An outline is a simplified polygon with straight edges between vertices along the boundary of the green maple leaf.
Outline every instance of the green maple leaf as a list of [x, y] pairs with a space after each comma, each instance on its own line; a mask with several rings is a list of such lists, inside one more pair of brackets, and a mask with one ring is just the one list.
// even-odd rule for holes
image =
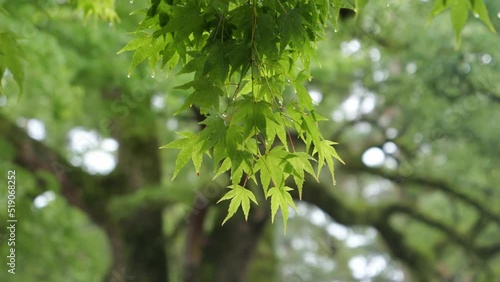
[[296, 207], [292, 197], [288, 191], [294, 190], [291, 188], [286, 186], [278, 187], [276, 186], [269, 189], [268, 193], [268, 197], [271, 197], [271, 217], [272, 223], [279, 208], [281, 209], [284, 222], [285, 233], [286, 233], [286, 229], [289, 211], [288, 213], [288, 205], [296, 209]]
[[225, 158], [224, 160], [217, 171], [213, 178], [215, 180], [218, 176], [227, 171], [231, 168], [231, 159], [229, 158]]
[[317, 143], [316, 143], [313, 151], [313, 155], [318, 154], [318, 167], [317, 178], [319, 178], [320, 173], [320, 169], [324, 166], [325, 161], [331, 174], [333, 180], [333, 184], [335, 184], [334, 175], [334, 164], [333, 160], [335, 159], [339, 160], [343, 164], [345, 164], [336, 151], [333, 146], [338, 143], [327, 140], [323, 140]]
[[180, 170], [192, 159], [196, 170], [198, 174], [201, 165], [202, 153], [197, 149], [199, 145], [199, 136], [191, 132], [183, 132], [179, 134], [185, 138], [183, 138], [173, 141], [159, 148], [161, 149], [168, 148], [174, 148], [181, 149], [177, 157], [173, 176], [172, 181], [176, 177]]
[[[23, 91], [24, 73], [21, 62], [21, 58], [24, 57], [21, 47], [17, 41], [15, 33], [9, 32], [2, 32], [0, 35], [0, 81], [3, 76], [6, 69], [9, 69], [14, 79], [19, 87], [21, 94]], [[0, 84], [0, 95], [2, 91], [1, 84]]]
[[468, 1], [464, 0], [454, 0], [452, 4], [451, 5], [451, 15], [452, 25], [455, 32], [455, 36], [456, 44], [459, 45], [460, 41], [460, 36], [463, 29], [464, 28], [467, 21], [469, 12], [470, 4]]
[[310, 161], [315, 159], [308, 154], [303, 152], [294, 152], [296, 153], [291, 153], [281, 162], [286, 162], [290, 168], [290, 174], [293, 175], [293, 179], [297, 186], [299, 195], [299, 199], [302, 199], [302, 194], [303, 184], [305, 180], [305, 172], [309, 173], [309, 174], [317, 179], [312, 165]]
[[259, 158], [255, 165], [255, 171], [260, 171], [260, 177], [262, 186], [266, 197], [268, 196], [268, 189], [272, 180], [273, 186], [283, 186], [285, 180], [287, 176], [284, 170], [284, 165], [282, 161], [286, 157], [288, 153], [283, 146], [276, 146], [270, 151], [266, 154]]
[[479, 19], [486, 25], [489, 27], [492, 32], [495, 32], [495, 29], [492, 23], [488, 14], [488, 11], [485, 5], [483, 0], [471, 0], [472, 8], [473, 12], [478, 15]]
[[234, 215], [237, 211], [241, 205], [246, 221], [248, 218], [250, 207], [250, 200], [256, 204], [258, 204], [254, 194], [249, 190], [242, 186], [238, 185], [232, 185], [227, 187], [231, 190], [224, 195], [217, 203], [226, 200], [231, 200], [229, 206], [227, 215], [222, 224], [222, 225]]

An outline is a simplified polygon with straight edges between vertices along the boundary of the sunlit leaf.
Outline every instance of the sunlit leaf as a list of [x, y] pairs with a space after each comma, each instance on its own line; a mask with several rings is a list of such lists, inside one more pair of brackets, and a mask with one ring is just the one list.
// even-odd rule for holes
[[228, 214], [222, 223], [223, 224], [233, 216], [237, 211], [240, 206], [241, 206], [246, 221], [248, 218], [250, 207], [250, 200], [256, 204], [258, 204], [254, 194], [249, 190], [242, 186], [238, 185], [232, 185], [227, 188], [232, 189], [224, 195], [218, 202], [218, 203], [225, 200], [230, 200], [230, 206], [229, 204]]

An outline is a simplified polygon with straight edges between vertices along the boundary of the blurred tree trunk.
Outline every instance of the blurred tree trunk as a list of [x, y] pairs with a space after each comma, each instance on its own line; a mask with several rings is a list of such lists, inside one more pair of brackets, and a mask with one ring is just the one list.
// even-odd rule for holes
[[[3, 132], [7, 132], [6, 139], [13, 147], [15, 153], [14, 160], [16, 164], [34, 173], [41, 171], [46, 171], [53, 174], [58, 180], [61, 186], [61, 192], [67, 202], [83, 211], [98, 225], [106, 232], [110, 244], [112, 259], [112, 268], [103, 281], [120, 281], [161, 282], [168, 281], [168, 273], [162, 226], [162, 207], [153, 205], [138, 208], [126, 212], [123, 218], [115, 218], [110, 209], [110, 204], [113, 199], [130, 193], [137, 190], [160, 184], [161, 175], [157, 141], [154, 135], [148, 135], [140, 138], [130, 137], [119, 139], [120, 143], [119, 164], [117, 170], [110, 175], [104, 176], [96, 176], [90, 175], [79, 168], [71, 166], [63, 157], [47, 146], [28, 137], [25, 131], [0, 114], [0, 128]], [[149, 124], [154, 127], [154, 121]], [[44, 189], [42, 184], [39, 189]]]
[[[269, 218], [268, 207], [252, 207], [253, 211], [246, 223], [242, 214], [237, 214], [222, 226], [217, 226], [209, 235], [195, 236], [188, 236], [187, 249], [186, 254], [187, 262], [184, 269], [184, 282], [242, 282], [247, 281], [248, 272], [259, 241], [262, 236], [264, 228]], [[220, 210], [220, 214], [225, 216], [226, 209], [221, 205], [212, 207]], [[190, 224], [200, 225], [200, 221], [191, 221]], [[196, 254], [197, 260], [193, 260], [193, 254]], [[222, 222], [223, 218], [219, 218], [216, 222]], [[195, 245], [197, 249], [193, 248]]]
[[[146, 204], [139, 207], [131, 207], [131, 211], [122, 211], [123, 216], [119, 218], [109, 218], [105, 228], [111, 243], [113, 258], [113, 266], [105, 281], [120, 281], [161, 282], [168, 281], [168, 275], [166, 249], [163, 232], [163, 206]], [[158, 142], [155, 116], [150, 110], [150, 102], [149, 97], [145, 97], [141, 100], [134, 99], [133, 94], [127, 94], [117, 89], [105, 92], [105, 98], [114, 101], [118, 99], [128, 99], [136, 103], [130, 106], [130, 113], [113, 118], [109, 129], [113, 137], [119, 142], [118, 161], [114, 182], [103, 185], [103, 189], [114, 189], [117, 197], [129, 195], [143, 189], [153, 189], [161, 186], [161, 164], [158, 151], [159, 146]], [[139, 121], [138, 114], [132, 111], [141, 112]]]
[[243, 215], [239, 214], [237, 218], [231, 219], [222, 226], [216, 229], [209, 235], [206, 246], [203, 253], [202, 268], [203, 282], [241, 282], [246, 281], [250, 264], [268, 219], [268, 211], [261, 208], [248, 218], [248, 222], [244, 221]]

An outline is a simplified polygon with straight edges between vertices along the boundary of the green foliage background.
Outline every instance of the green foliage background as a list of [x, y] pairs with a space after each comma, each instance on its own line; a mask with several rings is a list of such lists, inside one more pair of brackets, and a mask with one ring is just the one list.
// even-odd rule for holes
[[[284, 220], [267, 226], [251, 266], [250, 281], [300, 281], [359, 280], [348, 264], [355, 256], [385, 256], [389, 267], [370, 278], [374, 281], [389, 281], [396, 270], [423, 281], [428, 278], [493, 281], [500, 276], [498, 206], [499, 131], [498, 36], [486, 30], [500, 27], [496, 13], [500, 8], [496, 1], [487, 1], [489, 18], [478, 1], [463, 1], [466, 6], [455, 6], [456, 1], [366, 3], [360, 17], [336, 23], [339, 6], [354, 7], [355, 3], [335, 1], [329, 16], [321, 6], [328, 1], [287, 1], [284, 8], [277, 6], [278, 1], [259, 1], [255, 7], [245, 1], [187, 1], [184, 7], [177, 0], [170, 9], [164, 0], [128, 17], [129, 12], [144, 7], [144, 3], [121, 3], [115, 8], [122, 21], [99, 7], [93, 12], [106, 21], [84, 17], [98, 1], [42, 4], [36, 1], [2, 2], [0, 61], [4, 98], [0, 113], [22, 128], [31, 117], [43, 121], [48, 136], [43, 142], [69, 160], [77, 154], [68, 147], [68, 132], [77, 126], [98, 131], [102, 137], [113, 137], [121, 128], [108, 121], [126, 120], [127, 138], [143, 138], [152, 132], [167, 147], [181, 148], [179, 155], [169, 150], [158, 151], [164, 164], [162, 182], [119, 197], [97, 208], [121, 218], [144, 206], [164, 205], [164, 229], [171, 268], [169, 275], [173, 281], [180, 281], [186, 228], [185, 219], [199, 190], [208, 186], [220, 192], [229, 184], [230, 192], [210, 198], [213, 202], [226, 199], [231, 202], [219, 204], [226, 212], [213, 207], [203, 228], [207, 234], [218, 229], [224, 220], [243, 221], [236, 212], [240, 205], [246, 218], [256, 217], [249, 209], [252, 200], [274, 215], [280, 206]], [[15, 168], [19, 174], [18, 211], [21, 222], [18, 234], [19, 281], [100, 281], [108, 271], [112, 260], [106, 236], [84, 213], [70, 206], [63, 196], [57, 174], [30, 171], [16, 163], [16, 143], [2, 137], [0, 141], [1, 171]], [[376, 229], [375, 239], [360, 247], [352, 247], [327, 231], [333, 219], [354, 234], [365, 234], [367, 225]], [[315, 166], [330, 161], [337, 156], [327, 139], [341, 143], [336, 146], [346, 165], [335, 166], [337, 186]], [[289, 211], [303, 185], [304, 200], [319, 207], [330, 217], [316, 224], [308, 217], [316, 208], [300, 206]], [[375, 97], [372, 111], [359, 111], [352, 119], [341, 105], [354, 96], [360, 104]], [[373, 147], [384, 150], [384, 164], [369, 168], [361, 161], [363, 153]], [[44, 191], [52, 191], [57, 198], [43, 209], [34, 208], [33, 200]], [[313, 252], [317, 261], [335, 262], [333, 269], [308, 265], [306, 251]], [[196, 105], [205, 116], [200, 126], [187, 109]], [[166, 106], [159, 111], [150, 107], [154, 95], [164, 97]], [[165, 80], [161, 67], [185, 74]], [[323, 100], [315, 106], [309, 94], [313, 90], [321, 92]], [[308, 189], [330, 201], [328, 206], [306, 193]], [[125, 93], [108, 100], [102, 98], [120, 87]], [[63, 172], [74, 176], [80, 167], [63, 168]], [[384, 147], [391, 141], [398, 149], [390, 154]], [[115, 54], [124, 46], [137, 53]], [[305, 249], [296, 247], [295, 239], [307, 242]], [[473, 18], [467, 8], [478, 14], [485, 25]], [[9, 282], [12, 277], [1, 271], [0, 280]], [[1, 132], [9, 137], [8, 128], [2, 119]], [[383, 234], [387, 229], [387, 223], [398, 236]], [[97, 191], [96, 198], [108, 196], [109, 191]], [[179, 170], [192, 158], [195, 166]], [[172, 132], [186, 129], [179, 140]], [[330, 117], [334, 120], [318, 123], [320, 116]], [[425, 16], [442, 13], [428, 23]], [[394, 251], [403, 247], [412, 257]], [[282, 233], [288, 217], [287, 236]], [[88, 174], [88, 179], [106, 179]], [[299, 140], [291, 143], [288, 133]], [[272, 197], [268, 207], [264, 197]], [[225, 173], [230, 169], [232, 181]], [[131, 61], [134, 72], [128, 72]], [[149, 65], [138, 64], [144, 59]], [[333, 22], [326, 24], [328, 15]]]

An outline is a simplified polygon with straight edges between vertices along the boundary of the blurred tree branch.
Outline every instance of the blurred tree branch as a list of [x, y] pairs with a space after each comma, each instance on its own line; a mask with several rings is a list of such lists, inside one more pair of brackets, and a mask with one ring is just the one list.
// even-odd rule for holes
[[86, 173], [79, 168], [73, 166], [59, 154], [44, 144], [29, 137], [25, 130], [19, 127], [2, 114], [0, 114], [0, 131], [4, 133], [4, 137], [9, 144], [14, 148], [14, 162], [21, 167], [35, 174], [40, 171], [45, 171], [55, 176], [58, 180], [61, 186], [61, 190], [62, 194], [70, 204], [80, 209], [86, 213], [91, 214], [88, 204], [85, 201], [83, 195], [84, 190], [87, 185], [95, 185], [97, 182], [94, 177]]
[[434, 267], [432, 259], [414, 247], [407, 244], [404, 234], [395, 227], [390, 224], [390, 218], [396, 214], [401, 213], [423, 224], [440, 232], [450, 239], [469, 253], [482, 260], [486, 260], [500, 252], [500, 245], [480, 246], [476, 246], [473, 240], [455, 228], [426, 214], [419, 211], [413, 206], [401, 202], [395, 203], [384, 204], [377, 206], [354, 206], [339, 198], [335, 192], [329, 192], [331, 188], [313, 181], [306, 181], [307, 189], [303, 189], [303, 200], [308, 202], [317, 206], [339, 223], [348, 226], [363, 225], [375, 227], [379, 232], [387, 246], [389, 250], [409, 267], [420, 281], [431, 281], [433, 276], [439, 275], [437, 271]]
[[379, 168], [373, 168], [365, 166], [358, 161], [353, 161], [348, 163], [350, 164], [344, 167], [345, 170], [356, 173], [363, 172], [382, 177], [397, 184], [415, 184], [424, 189], [434, 189], [442, 192], [468, 204], [473, 207], [486, 218], [500, 225], [500, 215], [496, 214], [483, 205], [480, 201], [468, 195], [453, 188], [450, 184], [443, 180], [433, 179], [412, 174], [408, 175], [403, 175], [396, 172], [392, 172]]

